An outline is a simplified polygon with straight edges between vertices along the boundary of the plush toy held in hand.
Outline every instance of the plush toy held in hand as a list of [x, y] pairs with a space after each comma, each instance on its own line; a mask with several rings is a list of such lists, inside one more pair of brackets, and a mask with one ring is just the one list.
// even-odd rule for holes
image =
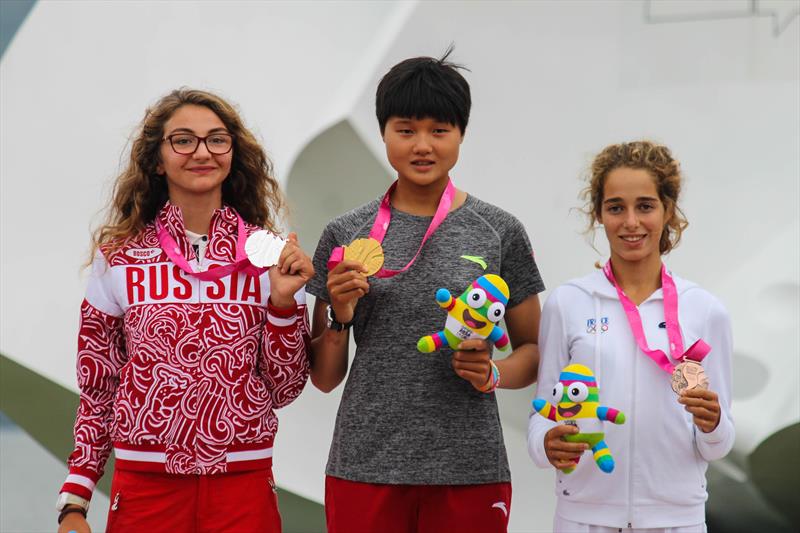
[[[563, 369], [551, 393], [555, 406], [540, 398], [534, 399], [532, 403], [535, 411], [553, 421], [578, 426], [580, 433], [563, 436], [569, 442], [583, 442], [590, 445], [596, 464], [603, 472], [610, 473], [614, 470], [614, 461], [610, 451], [605, 442], [602, 421], [609, 421], [619, 425], [625, 423], [625, 415], [620, 410], [599, 405], [599, 390], [592, 370], [581, 364], [572, 364]], [[568, 474], [575, 468], [567, 468], [562, 471]]]
[[509, 295], [508, 285], [501, 277], [493, 274], [487, 274], [475, 280], [465, 292], [455, 299], [447, 289], [441, 288], [436, 293], [437, 303], [449, 313], [443, 330], [419, 339], [417, 347], [420, 352], [430, 353], [446, 345], [456, 351], [461, 342], [468, 339], [487, 339], [493, 342], [498, 349], [507, 350], [510, 345], [506, 333], [496, 324], [503, 318]]

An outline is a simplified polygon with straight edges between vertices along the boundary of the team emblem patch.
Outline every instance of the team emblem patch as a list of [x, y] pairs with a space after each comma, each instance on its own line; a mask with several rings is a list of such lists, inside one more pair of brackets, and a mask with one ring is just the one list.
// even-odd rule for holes
[[[586, 332], [592, 334], [597, 334], [597, 319], [591, 318], [587, 319]], [[600, 317], [600, 332], [602, 333], [608, 331], [609, 327], [609, 321], [608, 317]]]

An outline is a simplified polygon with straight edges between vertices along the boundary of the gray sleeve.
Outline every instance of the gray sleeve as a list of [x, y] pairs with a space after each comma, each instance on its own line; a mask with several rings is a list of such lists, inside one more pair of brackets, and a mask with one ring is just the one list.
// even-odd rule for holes
[[320, 238], [312, 260], [315, 273], [313, 277], [306, 285], [306, 291], [314, 296], [323, 300], [329, 303], [330, 299], [327, 289], [327, 280], [328, 272], [327, 263], [333, 248], [339, 245], [334, 235], [334, 230], [333, 223], [329, 223], [324, 230]]
[[512, 308], [530, 296], [542, 292], [545, 288], [536, 264], [533, 250], [526, 232], [521, 222], [512, 216], [511, 221], [502, 239], [501, 264], [501, 277], [508, 283], [511, 296], [509, 302], [508, 308]]

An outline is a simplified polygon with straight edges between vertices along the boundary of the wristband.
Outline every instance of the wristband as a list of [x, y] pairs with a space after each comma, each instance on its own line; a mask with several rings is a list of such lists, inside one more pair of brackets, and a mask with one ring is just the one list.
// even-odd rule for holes
[[352, 326], [354, 320], [352, 319], [346, 323], [342, 323], [337, 320], [332, 305], [329, 305], [327, 311], [327, 328], [339, 332], [344, 331]]
[[86, 519], [87, 515], [87, 511], [83, 508], [78, 506], [70, 506], [65, 508], [59, 513], [58, 520], [58, 524], [60, 525], [66, 516], [71, 513], [79, 513]]
[[490, 364], [491, 368], [490, 375], [486, 383], [482, 387], [478, 388], [479, 391], [488, 394], [494, 392], [498, 388], [500, 381], [500, 374], [498, 369], [494, 362], [490, 360]]

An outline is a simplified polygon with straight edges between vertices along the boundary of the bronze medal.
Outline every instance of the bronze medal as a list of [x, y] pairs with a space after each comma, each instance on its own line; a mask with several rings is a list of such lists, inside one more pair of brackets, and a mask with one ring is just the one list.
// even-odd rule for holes
[[702, 366], [699, 362], [690, 359], [686, 359], [675, 367], [672, 376], [672, 388], [678, 395], [685, 389], [692, 389], [697, 388], [708, 389], [709, 382]]

